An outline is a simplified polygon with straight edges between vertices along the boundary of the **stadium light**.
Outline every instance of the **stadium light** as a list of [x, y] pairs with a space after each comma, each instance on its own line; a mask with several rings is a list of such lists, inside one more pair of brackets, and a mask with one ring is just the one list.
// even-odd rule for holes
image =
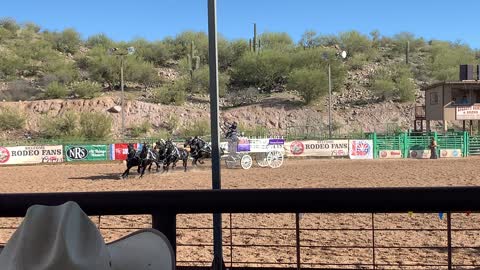
[[118, 48], [112, 48], [108, 49], [108, 53], [111, 55], [115, 55], [120, 57], [121, 65], [121, 71], [120, 69], [121, 77], [121, 130], [122, 138], [125, 138], [125, 122], [124, 101], [124, 57], [128, 55], [131, 55], [135, 53], [135, 48], [133, 47], [129, 47], [125, 50], [122, 50]]

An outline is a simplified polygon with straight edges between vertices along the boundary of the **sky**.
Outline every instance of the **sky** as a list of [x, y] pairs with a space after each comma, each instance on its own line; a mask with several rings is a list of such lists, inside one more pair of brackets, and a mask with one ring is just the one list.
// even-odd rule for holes
[[[474, 48], [480, 48], [480, 36], [477, 29], [479, 0], [452, 1], [448, 0], [406, 0], [400, 1], [378, 0], [351, 0], [333, 1], [311, 0], [217, 0], [217, 24], [218, 32], [228, 39], [249, 38], [253, 37], [253, 23], [257, 22], [257, 32], [286, 32], [297, 42], [306, 30], [313, 30], [321, 34], [337, 34], [345, 31], [356, 30], [366, 34], [378, 29], [382, 35], [389, 36], [405, 31], [410, 32], [427, 40], [436, 39], [463, 42]], [[151, 41], [160, 40], [168, 36], [174, 36], [185, 30], [207, 31], [207, 0], [138, 0], [134, 1], [88, 0], [77, 1], [53, 0], [24, 0], [10, 1], [4, 0], [0, 9], [0, 17], [10, 17], [21, 23], [34, 22], [44, 29], [60, 31], [66, 28], [75, 28], [85, 39], [94, 34], [103, 33], [117, 41], [127, 41], [137, 38], [144, 38]]]

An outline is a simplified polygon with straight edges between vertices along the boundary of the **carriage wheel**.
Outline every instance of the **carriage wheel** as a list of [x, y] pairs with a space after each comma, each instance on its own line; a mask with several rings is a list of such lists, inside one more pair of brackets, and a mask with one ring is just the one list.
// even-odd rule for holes
[[260, 167], [264, 168], [269, 166], [268, 162], [267, 161], [267, 154], [265, 153], [257, 153], [255, 157], [257, 163]]
[[268, 153], [267, 158], [268, 165], [272, 168], [279, 168], [283, 163], [284, 158], [282, 153], [279, 151], [272, 151]]
[[252, 158], [250, 155], [243, 155], [241, 159], [241, 160], [240, 164], [243, 169], [249, 169], [251, 168], [253, 163]]
[[230, 168], [235, 168], [236, 164], [236, 160], [235, 158], [231, 156], [227, 156], [225, 160], [225, 161], [227, 168], [232, 169]]

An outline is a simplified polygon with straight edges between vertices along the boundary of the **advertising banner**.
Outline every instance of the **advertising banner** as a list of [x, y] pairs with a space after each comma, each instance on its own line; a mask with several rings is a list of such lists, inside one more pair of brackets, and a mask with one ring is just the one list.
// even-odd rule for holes
[[285, 151], [287, 156], [306, 156], [329, 157], [337, 157], [348, 156], [348, 140], [329, 140], [321, 141], [309, 140], [307, 141], [298, 141], [288, 142], [284, 144]]
[[410, 158], [419, 159], [429, 159], [431, 154], [431, 151], [429, 150], [410, 150], [409, 155]]
[[108, 145], [65, 145], [65, 155], [66, 161], [102, 161], [108, 159]]
[[[126, 160], [128, 155], [128, 143], [119, 143], [115, 144], [111, 144], [110, 147], [110, 159], [113, 160]], [[139, 144], [135, 143], [136, 144], [133, 144], [135, 149], [140, 150], [141, 146]]]
[[456, 109], [456, 119], [459, 120], [463, 120], [480, 119], [480, 105], [476, 105], [472, 106], [457, 106]]
[[350, 159], [373, 159], [373, 140], [350, 140], [349, 143], [349, 155]]
[[460, 158], [462, 157], [462, 153], [461, 149], [444, 149], [440, 150], [440, 157], [443, 158]]
[[60, 144], [56, 146], [28, 146], [6, 147], [0, 147], [0, 165], [19, 164], [29, 164], [48, 163], [52, 163], [63, 162], [63, 148]]
[[402, 151], [400, 150], [381, 150], [379, 153], [379, 158], [382, 159], [398, 159], [402, 158]]

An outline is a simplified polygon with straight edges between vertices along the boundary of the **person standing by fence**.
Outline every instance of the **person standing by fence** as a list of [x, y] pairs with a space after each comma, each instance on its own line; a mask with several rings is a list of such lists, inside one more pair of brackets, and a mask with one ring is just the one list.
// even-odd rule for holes
[[434, 137], [432, 137], [431, 140], [429, 147], [431, 151], [430, 159], [437, 159], [437, 147], [438, 147]]

